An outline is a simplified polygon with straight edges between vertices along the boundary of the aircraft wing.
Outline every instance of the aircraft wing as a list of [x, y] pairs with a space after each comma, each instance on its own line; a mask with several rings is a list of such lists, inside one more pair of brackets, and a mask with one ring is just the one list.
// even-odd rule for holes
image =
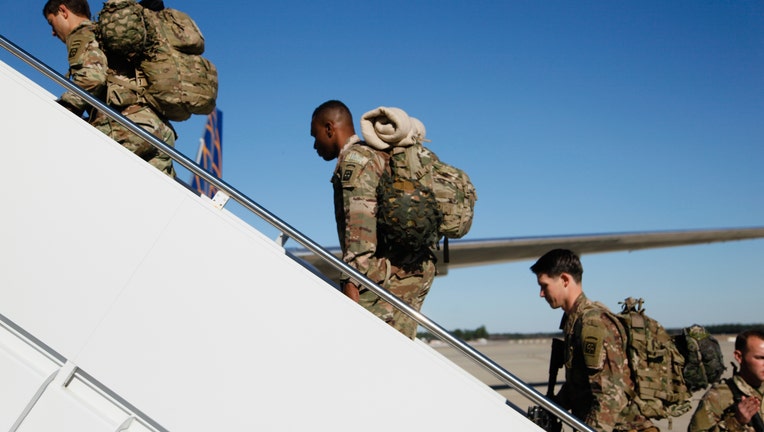
[[[553, 248], [564, 248], [573, 250], [580, 254], [624, 251], [742, 240], [764, 238], [764, 227], [746, 228], [618, 233], [559, 236], [523, 237], [476, 240], [449, 240], [448, 245], [448, 260], [444, 256], [444, 250], [442, 241], [437, 251], [439, 276], [446, 275], [449, 268], [461, 268], [523, 260], [534, 260]], [[289, 249], [290, 254], [304, 261], [326, 277], [337, 282], [339, 275], [337, 270], [306, 249]], [[341, 259], [340, 247], [326, 249]]]

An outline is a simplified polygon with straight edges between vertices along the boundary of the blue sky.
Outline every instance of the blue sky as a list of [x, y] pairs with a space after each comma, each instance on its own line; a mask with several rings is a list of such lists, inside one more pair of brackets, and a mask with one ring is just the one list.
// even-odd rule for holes
[[[480, 195], [470, 239], [634, 231], [764, 226], [764, 4], [760, 1], [450, 1], [215, 2], [164, 0], [167, 6], [180, 8], [196, 19], [207, 40], [206, 56], [217, 65], [220, 75], [219, 107], [224, 112], [224, 180], [323, 246], [337, 246], [329, 179], [335, 163], [322, 161], [313, 150], [308, 125], [313, 108], [327, 99], [342, 99], [358, 117], [377, 106], [397, 106], [424, 122], [434, 151], [443, 159], [469, 173]], [[584, 290], [613, 308], [628, 295], [647, 298], [647, 312], [669, 327], [702, 324], [762, 322], [764, 240], [584, 256]], [[530, 261], [457, 270], [437, 279], [422, 311], [447, 329], [486, 326], [489, 332], [555, 331], [561, 314], [539, 299]], [[53, 38], [41, 14], [42, 2], [11, 2], [0, 17], [0, 34], [62, 73], [66, 71], [65, 45]], [[203, 129], [204, 117], [176, 124], [179, 150], [193, 158]], [[4, 51], [0, 57], [57, 95], [62, 91]], [[277, 233], [231, 204], [229, 208], [273, 238]], [[90, 2], [95, 14], [103, 3]]]

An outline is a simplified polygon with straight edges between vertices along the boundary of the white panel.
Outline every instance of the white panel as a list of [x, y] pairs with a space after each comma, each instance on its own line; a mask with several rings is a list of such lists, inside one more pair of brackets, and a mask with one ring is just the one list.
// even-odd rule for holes
[[[174, 182], [55, 103], [51, 95], [38, 91], [35, 97], [19, 93], [21, 87], [5, 85], [2, 94], [10, 93], [14, 104], [0, 104], [0, 118], [19, 126], [5, 128], [5, 139], [13, 156], [13, 169], [0, 169], [0, 183], [6, 185], [4, 199], [7, 204], [0, 211], [0, 240], [7, 246], [0, 251], [0, 298], [4, 306], [3, 313], [33, 335], [45, 335], [45, 342], [57, 351], [72, 354], [79, 350], [92, 329], [100, 320], [141, 263], [184, 196]], [[70, 308], [74, 302], [88, 307], [78, 307], [75, 314]], [[37, 118], [33, 125], [23, 125], [31, 117]], [[47, 97], [42, 104], [45, 114], [41, 115], [40, 99]]]
[[93, 410], [90, 406], [83, 404], [75, 398], [64, 388], [52, 385], [43, 395], [30, 413], [20, 425], [18, 432], [47, 432], [56, 430], [84, 432], [115, 432], [120, 423], [103, 416], [97, 411]]
[[[357, 427], [380, 410], [387, 410], [405, 385], [408, 398], [394, 404], [408, 406], [411, 399], [437, 404], [443, 424], [488, 427], [494, 420], [463, 417], [462, 412], [508, 411], [502, 398], [475, 380], [459, 383], [462, 392], [471, 387], [472, 397], [454, 396], [453, 364], [444, 365], [442, 356], [409, 341], [292, 261], [284, 259], [283, 251], [269, 240], [236, 223], [231, 223], [209, 208], [192, 201], [185, 202], [150, 253], [76, 362], [129, 401], [141, 401], [140, 409], [169, 430], [224, 428], [232, 430], [289, 430], [305, 427], [306, 419], [340, 429]], [[401, 420], [418, 427], [432, 426], [434, 420], [420, 416], [418, 409], [397, 406]], [[389, 429], [388, 424], [364, 425], [365, 430]], [[198, 226], [205, 226], [204, 241], [193, 235]], [[202, 245], [214, 254], [200, 255], [195, 246]], [[299, 340], [284, 340], [281, 335], [299, 335]], [[155, 388], [174, 389], [172, 393], [156, 392]], [[300, 416], [294, 416], [295, 404], [299, 404]], [[320, 353], [320, 357], [310, 357], [305, 353]], [[355, 408], [350, 412], [343, 412], [349, 405]]]
[[0, 408], [0, 430], [9, 430], [15, 424], [37, 392], [42, 388], [47, 378], [56, 372], [58, 365], [7, 330], [4, 326], [0, 325]]

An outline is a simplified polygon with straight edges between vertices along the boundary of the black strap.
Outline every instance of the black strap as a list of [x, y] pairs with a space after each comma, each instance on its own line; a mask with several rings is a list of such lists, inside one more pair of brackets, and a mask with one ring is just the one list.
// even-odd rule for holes
[[[735, 403], [739, 403], [741, 401], [744, 394], [739, 388], [735, 382], [734, 377], [724, 380], [732, 392]], [[759, 412], [757, 412], [752, 418], [749, 424], [751, 426], [755, 429], [756, 432], [764, 432], [764, 422]]]
[[444, 245], [443, 254], [445, 264], [450, 262], [450, 257], [448, 245], [448, 237], [444, 237]]
[[558, 371], [560, 369], [564, 366], [565, 360], [565, 345], [564, 340], [557, 338], [552, 338], [550, 361], [548, 373], [549, 379], [548, 377], [547, 398], [554, 398], [554, 387], [556, 386]]

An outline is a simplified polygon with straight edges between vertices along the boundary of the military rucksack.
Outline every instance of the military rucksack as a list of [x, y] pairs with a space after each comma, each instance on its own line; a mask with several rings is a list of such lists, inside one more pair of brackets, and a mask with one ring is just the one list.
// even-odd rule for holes
[[454, 239], [463, 237], [470, 230], [474, 214], [474, 208], [477, 198], [477, 193], [468, 175], [462, 170], [442, 161], [430, 150], [421, 145], [420, 151], [426, 155], [423, 159], [429, 158], [431, 162], [431, 183], [429, 187], [433, 190], [443, 217], [438, 230], [441, 236]]
[[[397, 169], [392, 174], [405, 181], [394, 181], [384, 178], [378, 189], [378, 226], [388, 239], [388, 243], [415, 245], [417, 250], [435, 245], [441, 236], [446, 238], [444, 256], [447, 262], [447, 239], [463, 237], [469, 230], [472, 223], [477, 195], [468, 175], [464, 171], [443, 162], [429, 149], [421, 144], [426, 141], [424, 124], [401, 109], [392, 107], [379, 107], [364, 114], [361, 119], [362, 134], [367, 144], [374, 149], [388, 152]], [[396, 196], [404, 197], [400, 206], [387, 207], [394, 202]], [[434, 196], [437, 209], [433, 207], [429, 196]], [[436, 229], [431, 226], [440, 213]], [[411, 196], [412, 191], [418, 192]]]
[[437, 242], [439, 234], [438, 230], [443, 218], [433, 189], [424, 185], [421, 178], [422, 166], [416, 146], [393, 148], [389, 158], [388, 167], [382, 175], [377, 188], [377, 238], [392, 251], [405, 251], [412, 255], [419, 255]]
[[675, 337], [675, 342], [680, 352], [685, 358], [683, 374], [688, 390], [692, 392], [705, 388], [712, 384], [720, 381], [725, 370], [723, 355], [718, 341], [702, 326], [694, 324], [691, 326], [683, 329], [682, 334]]
[[382, 233], [386, 242], [396, 245], [407, 245], [410, 250], [420, 250], [434, 246], [441, 237], [452, 238], [460, 238], [468, 232], [471, 226], [474, 214], [474, 206], [477, 199], [476, 191], [468, 175], [463, 171], [440, 160], [436, 154], [419, 142], [411, 145], [395, 147], [391, 150], [390, 165], [393, 177], [398, 181], [390, 181], [384, 174], [377, 189], [378, 201], [378, 232]]
[[615, 315], [623, 325], [626, 335], [626, 351], [635, 388], [629, 395], [645, 417], [657, 419], [680, 416], [691, 409], [690, 393], [687, 388], [682, 373], [685, 361], [671, 337], [660, 323], [645, 314], [642, 299], [628, 298], [620, 303], [623, 309]]
[[100, 43], [110, 63], [126, 63], [135, 69], [135, 76], [127, 78], [109, 76], [108, 103], [119, 108], [135, 103], [133, 92], [142, 97], [160, 114], [169, 120], [180, 121], [188, 119], [193, 114], [208, 114], [214, 110], [218, 87], [217, 70], [213, 64], [201, 55], [204, 51], [204, 37], [195, 22], [186, 14], [178, 10], [167, 8], [156, 11], [145, 8], [133, 0], [107, 0], [98, 16], [97, 31]]

